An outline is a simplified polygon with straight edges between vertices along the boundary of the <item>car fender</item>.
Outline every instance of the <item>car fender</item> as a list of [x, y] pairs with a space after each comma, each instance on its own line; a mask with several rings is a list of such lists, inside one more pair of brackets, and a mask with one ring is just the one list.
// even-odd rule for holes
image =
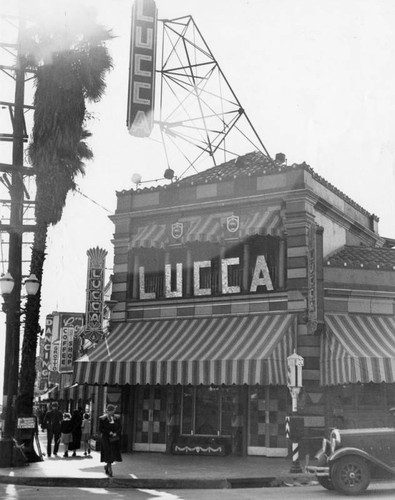
[[395, 475], [395, 469], [389, 466], [385, 463], [361, 449], [349, 447], [344, 447], [346, 448], [341, 448], [335, 451], [328, 459], [328, 466], [331, 468], [336, 461], [341, 458], [345, 456], [358, 456], [363, 458], [369, 463], [374, 465], [394, 475]]

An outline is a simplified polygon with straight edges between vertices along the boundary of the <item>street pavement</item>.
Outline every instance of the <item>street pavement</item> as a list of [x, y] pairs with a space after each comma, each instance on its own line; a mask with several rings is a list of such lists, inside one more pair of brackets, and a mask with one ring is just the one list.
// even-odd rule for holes
[[[175, 455], [137, 452], [133, 453], [124, 453], [122, 462], [113, 464], [114, 477], [110, 478], [104, 473], [104, 464], [100, 462], [100, 452], [92, 451], [91, 456], [85, 457], [80, 449], [75, 457], [63, 458], [63, 445], [60, 445], [58, 456], [44, 457], [43, 461], [12, 468], [0, 468], [0, 483], [17, 484], [36, 486], [94, 487], [99, 488], [145, 488], [166, 489], [173, 488], [204, 489], [264, 487], [307, 484], [315, 484], [314, 477], [308, 473], [290, 474], [291, 460], [282, 458], [252, 457], [234, 457]], [[42, 451], [46, 450], [46, 433], [40, 432], [39, 438]], [[303, 470], [305, 464], [301, 463]]]
[[[69, 487], [65, 488], [49, 487], [34, 487], [23, 485], [0, 484], [0, 499], [8, 500], [12, 499], [25, 500], [76, 500], [121, 500], [241, 500], [282, 500], [325, 500], [342, 498], [336, 491], [328, 491], [319, 486], [308, 486], [272, 488], [218, 489], [173, 489], [163, 490], [144, 488], [137, 489], [113, 488], [99, 488]], [[372, 483], [363, 498], [379, 500], [393, 500], [395, 496], [395, 483]]]

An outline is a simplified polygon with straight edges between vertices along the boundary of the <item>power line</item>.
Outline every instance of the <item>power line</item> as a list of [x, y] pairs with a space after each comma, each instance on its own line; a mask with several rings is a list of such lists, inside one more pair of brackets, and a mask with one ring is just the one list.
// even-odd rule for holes
[[78, 186], [77, 186], [75, 190], [79, 194], [87, 199], [107, 212], [111, 214], [113, 214], [113, 212], [91, 198], [82, 192]]

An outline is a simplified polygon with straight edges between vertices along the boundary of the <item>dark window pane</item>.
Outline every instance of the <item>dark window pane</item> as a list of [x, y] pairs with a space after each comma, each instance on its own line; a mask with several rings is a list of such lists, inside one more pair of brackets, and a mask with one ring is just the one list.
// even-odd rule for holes
[[237, 390], [233, 388], [227, 388], [222, 390], [222, 402], [221, 425], [221, 435], [231, 435], [232, 431], [232, 415], [237, 414], [238, 405], [239, 403]]
[[196, 434], [218, 435], [219, 427], [219, 388], [213, 387], [198, 387], [196, 390], [196, 421], [195, 430]]
[[384, 403], [383, 389], [382, 385], [376, 384], [363, 384], [357, 387], [357, 394], [358, 406], [363, 406], [382, 407]]
[[395, 405], [395, 384], [391, 383], [393, 384], [386, 384], [387, 398], [387, 404], [388, 408], [394, 407]]
[[192, 427], [193, 405], [193, 388], [189, 387], [185, 387], [183, 390], [182, 416], [182, 431], [181, 429], [182, 434], [191, 434]]

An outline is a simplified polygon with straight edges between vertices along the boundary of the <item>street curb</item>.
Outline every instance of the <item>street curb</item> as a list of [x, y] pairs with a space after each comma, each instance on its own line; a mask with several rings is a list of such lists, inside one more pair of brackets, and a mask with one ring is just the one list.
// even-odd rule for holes
[[55, 487], [92, 487], [99, 488], [162, 489], [224, 489], [273, 487], [292, 486], [294, 483], [307, 485], [312, 480], [304, 475], [268, 477], [209, 479], [203, 479], [187, 478], [183, 479], [159, 478], [132, 478], [124, 477], [102, 478], [60, 477], [32, 477], [10, 476], [0, 475], [0, 483], [6, 484]]

